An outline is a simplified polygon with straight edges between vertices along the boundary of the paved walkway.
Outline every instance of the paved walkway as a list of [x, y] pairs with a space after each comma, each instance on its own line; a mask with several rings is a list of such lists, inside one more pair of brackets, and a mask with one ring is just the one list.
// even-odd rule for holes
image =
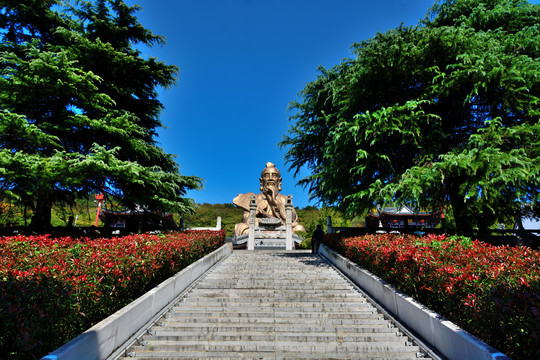
[[418, 347], [412, 345], [407, 338], [373, 306], [333, 269], [317, 256], [301, 251], [291, 252], [269, 251], [234, 251], [232, 255], [219, 264], [204, 279], [155, 326], [150, 329], [151, 335], [145, 335], [143, 344], [129, 348], [130, 357], [121, 359], [191, 359], [209, 358], [236, 359], [240, 358], [265, 359], [414, 359], [425, 356]]

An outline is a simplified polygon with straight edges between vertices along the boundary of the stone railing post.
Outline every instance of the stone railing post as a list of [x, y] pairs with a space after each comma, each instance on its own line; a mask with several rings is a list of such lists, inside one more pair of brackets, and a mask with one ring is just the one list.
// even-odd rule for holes
[[331, 234], [334, 233], [332, 226], [332, 221], [331, 216], [327, 216], [327, 234]]
[[293, 250], [292, 229], [292, 212], [293, 208], [292, 201], [292, 195], [289, 195], [287, 201], [285, 205], [286, 213], [286, 250]]
[[249, 229], [248, 242], [247, 246], [247, 250], [254, 250], [255, 242], [255, 218], [257, 205], [255, 200], [255, 196], [253, 194], [250, 199], [250, 206]]

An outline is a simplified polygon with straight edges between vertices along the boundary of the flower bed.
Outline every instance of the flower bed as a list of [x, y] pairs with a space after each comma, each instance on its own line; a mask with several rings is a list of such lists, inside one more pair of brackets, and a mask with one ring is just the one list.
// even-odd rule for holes
[[73, 239], [68, 237], [55, 239], [47, 235], [26, 237], [22, 236], [0, 238], [0, 358], [40, 358], [132, 301], [166, 279], [223, 244], [225, 235], [223, 231], [196, 231], [161, 235], [135, 235], [109, 239]]
[[407, 235], [368, 235], [359, 237], [347, 238], [332, 234], [325, 237], [326, 244], [359, 265], [382, 278], [397, 288], [509, 356], [518, 359], [540, 359], [540, 252], [526, 247], [497, 247], [464, 238], [435, 235], [420, 238]]

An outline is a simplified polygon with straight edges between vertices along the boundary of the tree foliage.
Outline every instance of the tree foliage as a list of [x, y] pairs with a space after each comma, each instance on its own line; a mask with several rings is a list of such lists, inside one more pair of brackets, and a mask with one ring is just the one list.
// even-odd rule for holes
[[139, 7], [130, 7], [120, 0], [77, 1], [43, 0], [22, 1], [2, 0], [0, 7], [0, 196], [27, 206], [34, 211], [33, 226], [49, 226], [52, 205], [58, 202], [70, 202], [94, 192], [103, 192], [121, 199], [126, 207], [132, 208], [137, 204], [148, 209], [187, 213], [192, 212], [194, 204], [184, 197], [186, 190], [201, 188], [201, 180], [193, 176], [182, 176], [173, 156], [164, 152], [155, 141], [157, 131], [162, 125], [158, 117], [164, 107], [158, 99], [157, 88], [174, 85], [178, 68], [150, 58], [144, 58], [135, 45], [163, 45], [165, 40], [143, 27], [134, 16]]
[[287, 149], [286, 158], [291, 169], [297, 172], [305, 166], [313, 173], [299, 181], [324, 205], [336, 205], [349, 214], [357, 214], [377, 203], [398, 202], [424, 209], [452, 208], [458, 230], [464, 234], [519, 214], [524, 203], [532, 204], [537, 214], [540, 210], [540, 113], [539, 109], [540, 83], [540, 7], [521, 0], [445, 0], [436, 3], [423, 21], [413, 27], [399, 27], [351, 46], [355, 58], [345, 60], [331, 69], [320, 68], [316, 79], [301, 91], [302, 102], [291, 102], [293, 124], [279, 145]]

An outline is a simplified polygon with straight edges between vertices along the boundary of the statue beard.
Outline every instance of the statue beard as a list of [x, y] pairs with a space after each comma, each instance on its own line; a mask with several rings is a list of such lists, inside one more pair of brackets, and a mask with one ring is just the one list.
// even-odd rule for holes
[[[264, 193], [268, 195], [266, 196], [270, 196], [275, 199], [277, 194], [277, 189], [275, 185], [269, 184], [264, 187]], [[268, 193], [270, 189], [271, 193], [271, 194]]]

